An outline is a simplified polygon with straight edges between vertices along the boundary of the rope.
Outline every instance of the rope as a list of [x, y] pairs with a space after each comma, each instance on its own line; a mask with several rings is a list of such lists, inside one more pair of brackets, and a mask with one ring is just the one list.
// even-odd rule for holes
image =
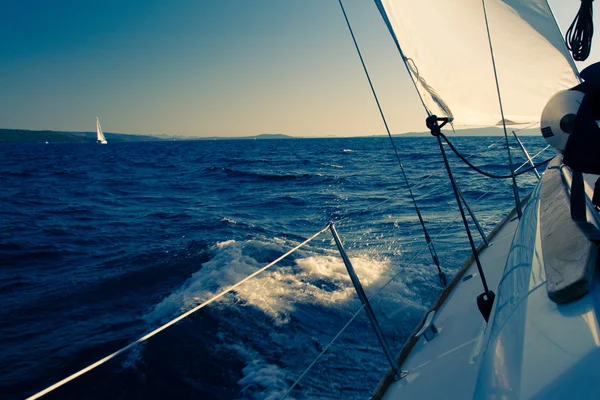
[[147, 340], [174, 324], [217, 300], [259, 274], [263, 272], [314, 239], [321, 234], [329, 229], [328, 225], [303, 242], [287, 252], [272, 262], [256, 271], [240, 281], [206, 301], [176, 318], [163, 325], [126, 346], [83, 369], [52, 385], [45, 389], [26, 399], [31, 400], [37, 399], [49, 393], [82, 375], [101, 365], [107, 361], [128, 350], [134, 346]]
[[530, 171], [547, 163], [551, 161], [554, 157], [550, 158], [532, 166], [517, 173], [515, 169], [514, 174], [508, 175], [497, 175], [484, 171], [467, 160], [467, 158], [461, 154], [447, 137], [447, 136], [440, 132], [440, 135], [446, 142], [452, 150], [464, 163], [477, 172], [485, 176], [496, 179], [506, 179], [518, 176]]
[[[476, 248], [463, 207], [458, 191], [457, 185], [453, 176], [441, 139], [441, 133], [440, 129], [443, 125], [438, 125], [438, 121], [436, 116], [431, 116], [427, 118], [427, 125], [430, 129], [432, 134], [436, 137], [443, 159], [453, 190], [455, 197], [469, 241], [475, 262], [476, 262], [480, 277], [484, 290], [484, 294], [489, 294], [487, 283]], [[484, 315], [484, 318], [487, 323], [489, 315]]]
[[380, 114], [399, 166], [419, 220], [434, 263], [438, 270], [438, 274], [442, 285], [446, 287], [447, 280], [441, 269], [438, 257], [427, 230], [422, 216], [411, 188], [397, 149], [393, 140], [389, 127], [370, 77], [369, 73], [363, 58], [350, 23], [343, 5], [342, 0], [338, 0], [341, 9], [358, 55]]
[[591, 47], [591, 43], [594, 31], [593, 22], [593, 0], [581, 0], [581, 6], [572, 23], [568, 29], [565, 36], [565, 43], [569, 51], [572, 52], [574, 60], [579, 61], [583, 61], [587, 59], [590, 53]]

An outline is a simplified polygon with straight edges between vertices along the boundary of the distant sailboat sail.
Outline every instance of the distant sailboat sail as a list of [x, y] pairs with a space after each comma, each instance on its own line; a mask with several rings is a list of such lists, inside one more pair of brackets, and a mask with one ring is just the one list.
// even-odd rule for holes
[[[433, 115], [454, 117], [455, 124], [466, 126], [494, 126], [502, 122], [496, 89], [482, 0], [432, 0], [421, 2], [410, 0], [374, 0], [403, 56], [408, 69], [426, 108]], [[577, 73], [546, 0], [484, 0], [487, 14], [506, 123], [533, 123], [539, 121], [543, 108], [551, 96], [558, 91], [572, 87], [579, 83]]]
[[102, 144], [107, 144], [107, 142], [102, 130], [98, 117], [97, 118], [96, 128], [97, 134], [97, 143]]

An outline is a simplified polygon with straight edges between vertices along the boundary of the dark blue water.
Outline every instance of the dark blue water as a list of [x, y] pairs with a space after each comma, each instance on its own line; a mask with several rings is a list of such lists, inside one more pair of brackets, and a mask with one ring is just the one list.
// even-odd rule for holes
[[[374, 307], [394, 351], [398, 351], [422, 315], [441, 290], [416, 217], [386, 138], [343, 139], [110, 143], [106, 146], [79, 144], [6, 144], [0, 146], [0, 397], [11, 400], [30, 395], [109, 354], [255, 271], [322, 228], [330, 220], [351, 216], [337, 226], [369, 296], [397, 275], [374, 300]], [[360, 306], [330, 235], [326, 233], [270, 270], [205, 309], [46, 397], [65, 399], [156, 399], [169, 398], [224, 399], [278, 399]], [[445, 271], [451, 275], [468, 255], [468, 246], [436, 142], [430, 137], [397, 139], [397, 145]], [[292, 393], [293, 398], [366, 398], [388, 367], [364, 314], [359, 316]], [[452, 156], [452, 163], [460, 184], [488, 233], [513, 205], [510, 182], [487, 179], [472, 173]], [[478, 165], [495, 173], [506, 173], [503, 138], [456, 138], [457, 145]], [[542, 137], [525, 137], [530, 153], [544, 148]], [[530, 173], [518, 178], [524, 195], [537, 181]], [[521, 163], [524, 159], [514, 144], [513, 153]]]

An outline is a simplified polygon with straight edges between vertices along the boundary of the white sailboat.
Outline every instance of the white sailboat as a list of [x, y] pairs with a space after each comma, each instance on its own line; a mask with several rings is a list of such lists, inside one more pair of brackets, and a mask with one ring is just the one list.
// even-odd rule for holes
[[107, 142], [102, 130], [99, 120], [98, 116], [97, 118], [96, 125], [97, 141], [95, 141], [99, 144], [107, 144]]
[[[600, 360], [600, 288], [596, 271], [600, 219], [590, 200], [594, 196], [593, 183], [599, 176], [564, 165], [562, 154], [558, 154], [551, 162], [533, 192], [521, 202], [515, 190], [515, 207], [478, 246], [471, 240], [473, 253], [447, 285], [437, 301], [424, 316], [397, 357], [390, 353], [362, 287], [332, 223], [274, 261], [204, 302], [123, 348], [31, 397], [38, 398], [122, 353], [217, 300], [322, 234], [331, 232], [391, 366], [372, 395], [372, 399], [495, 399], [600, 398], [600, 380], [597, 373]], [[444, 155], [441, 127], [450, 121], [467, 126], [489, 126], [539, 122], [542, 114], [548, 114], [541, 131], [546, 139], [559, 137], [572, 114], [560, 114], [562, 103], [556, 112], [548, 103], [554, 94], [578, 85], [580, 78], [546, 0], [431, 0], [424, 2], [409, 0], [375, 0], [429, 116], [427, 123]], [[452, 178], [450, 166], [446, 165], [458, 205], [469, 207]], [[287, 396], [312, 366], [314, 361], [283, 396]], [[461, 212], [470, 240], [471, 234], [462, 207]], [[343, 330], [323, 349], [322, 356]], [[420, 214], [427, 243], [431, 245]], [[515, 170], [511, 167], [511, 179], [515, 182]], [[100, 143], [101, 127], [97, 121]]]

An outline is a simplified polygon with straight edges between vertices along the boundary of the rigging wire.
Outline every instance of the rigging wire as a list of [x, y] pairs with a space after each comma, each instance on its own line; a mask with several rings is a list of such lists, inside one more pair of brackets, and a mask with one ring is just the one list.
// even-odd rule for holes
[[497, 71], [492, 43], [491, 34], [488, 21], [487, 13], [487, 9], [485, 4], [485, 0], [482, 0], [482, 4], [485, 22], [489, 45], [496, 87], [503, 127], [509, 164], [511, 175], [513, 191], [517, 213], [519, 220], [522, 216], [522, 213], [519, 196], [518, 188], [515, 175], [512, 157], [509, 144], [505, 117]]
[[459, 210], [472, 252], [479, 274], [480, 279], [485, 291], [477, 297], [477, 306], [487, 324], [491, 311], [495, 296], [493, 292], [489, 290], [484, 272], [480, 260], [479, 256], [463, 207], [457, 185], [452, 173], [450, 165], [445, 152], [441, 137], [441, 128], [449, 122], [449, 118], [442, 118], [432, 115], [426, 119], [426, 126], [430, 129], [431, 133], [436, 139], [446, 168]]
[[398, 152], [392, 137], [389, 127], [378, 98], [365, 63], [344, 7], [342, 1], [343, 0], [338, 0], [342, 12], [364, 71], [373, 95], [388, 136], [390, 140], [393, 150], [408, 190], [423, 231], [432, 259], [438, 270], [440, 281], [443, 286], [447, 286], [447, 279], [441, 268], [435, 248], [431, 242], [431, 239], [427, 230], [422, 216], [413, 193]]
[[575, 61], [583, 61], [587, 59], [590, 53], [594, 30], [593, 21], [593, 0], [581, 0], [581, 6], [574, 19], [567, 31], [565, 37], [565, 43], [568, 49], [572, 54]]

